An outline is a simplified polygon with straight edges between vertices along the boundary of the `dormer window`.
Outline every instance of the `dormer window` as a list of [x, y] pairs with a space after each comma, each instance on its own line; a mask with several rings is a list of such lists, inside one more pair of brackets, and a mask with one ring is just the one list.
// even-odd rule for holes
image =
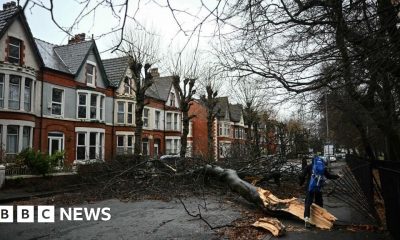
[[95, 87], [96, 73], [96, 67], [95, 65], [91, 63], [87, 63], [86, 66], [86, 81], [88, 86], [92, 86]]
[[8, 62], [18, 64], [20, 64], [21, 48], [21, 40], [11, 37], [9, 38], [8, 49]]
[[124, 93], [128, 95], [131, 95], [132, 93], [132, 79], [128, 78], [125, 78], [124, 85]]

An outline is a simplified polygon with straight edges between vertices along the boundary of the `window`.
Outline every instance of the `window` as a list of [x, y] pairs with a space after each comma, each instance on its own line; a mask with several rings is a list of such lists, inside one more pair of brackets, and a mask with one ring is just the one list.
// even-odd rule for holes
[[175, 94], [171, 92], [170, 95], [170, 106], [175, 106]]
[[90, 101], [90, 119], [97, 119], [97, 103], [98, 95], [94, 94], [91, 94]]
[[128, 102], [127, 118], [127, 123], [129, 124], [133, 124], [133, 103]]
[[160, 120], [161, 112], [156, 110], [155, 113], [155, 129], [160, 129]]
[[143, 114], [143, 125], [144, 127], [148, 127], [149, 125], [149, 109], [145, 108], [144, 107]]
[[17, 110], [20, 109], [20, 87], [21, 77], [12, 75], [10, 75], [9, 92], [9, 108]]
[[95, 65], [88, 63], [86, 65], [86, 79], [87, 85], [95, 86], [95, 81], [96, 75], [95, 77], [96, 69]]
[[104, 119], [104, 115], [105, 111], [104, 106], [105, 97], [104, 96], [97, 93], [92, 92], [88, 91], [78, 91], [78, 108], [77, 113], [78, 119], [96, 120], [103, 121]]
[[124, 153], [124, 137], [122, 134], [121, 136], [117, 136], [117, 155], [123, 155]]
[[124, 123], [125, 117], [125, 103], [123, 102], [117, 102], [117, 122], [120, 123]]
[[177, 154], [179, 153], [179, 139], [174, 139], [174, 153]]
[[105, 98], [106, 97], [102, 96], [100, 98], [100, 120], [104, 120], [104, 110]]
[[127, 154], [133, 154], [134, 152], [134, 140], [133, 142], [134, 136], [132, 135], [128, 135], [127, 138]]
[[144, 156], [149, 155], [149, 143], [147, 138], [144, 138], [142, 141], [142, 153]]
[[0, 108], [3, 108], [4, 106], [4, 74], [0, 74]]
[[8, 62], [18, 64], [20, 64], [20, 56], [21, 50], [20, 52], [21, 46], [21, 40], [11, 37], [9, 38], [8, 49]]
[[55, 88], [53, 88], [52, 91], [52, 99], [51, 114], [54, 115], [62, 115], [63, 113], [63, 98], [64, 90]]
[[31, 107], [32, 91], [32, 80], [27, 78], [26, 77], [25, 81], [24, 102], [24, 110], [27, 111], [31, 111]]
[[219, 128], [219, 133], [218, 131], [219, 134], [217, 135], [222, 136], [223, 134], [223, 130], [222, 132], [223, 128], [223, 124], [221, 122], [218, 124]]
[[167, 127], [166, 125], [167, 130], [172, 130], [172, 113], [167, 113]]
[[117, 138], [117, 155], [132, 154], [133, 154], [134, 150], [134, 136], [132, 135], [118, 135]]
[[86, 116], [87, 109], [86, 107], [87, 103], [87, 94], [85, 93], [79, 93], [78, 96], [78, 118], [86, 118], [87, 114]]
[[174, 130], [178, 130], [178, 115], [176, 112], [174, 115]]
[[96, 140], [98, 133], [94, 132], [90, 132], [89, 135], [89, 159], [96, 159], [96, 146], [97, 138]]
[[78, 133], [77, 136], [77, 160], [85, 160], [86, 158], [86, 133]]
[[6, 150], [6, 154], [9, 155], [14, 155], [18, 152], [19, 132], [19, 126], [9, 125], [7, 127], [7, 135]]
[[167, 139], [166, 142], [166, 153], [167, 155], [172, 153], [172, 141], [171, 139]]
[[48, 154], [51, 155], [59, 151], [63, 151], [64, 149], [64, 134], [60, 132], [51, 132], [49, 133], [48, 134]]
[[2, 143], [3, 140], [3, 136], [2, 138], [3, 134], [3, 127], [4, 126], [0, 125], [0, 150], [3, 151], [3, 141]]
[[126, 77], [124, 83], [124, 93], [130, 95], [132, 90], [131, 88], [132, 84], [132, 79]]
[[[90, 131], [86, 132], [77, 132], [77, 143], [76, 147], [77, 155], [77, 160], [88, 160], [103, 159], [104, 157], [104, 133], [102, 132], [93, 131]], [[79, 128], [82, 129], [83, 131], [83, 128]]]
[[31, 145], [30, 143], [31, 127], [25, 126], [23, 127], [22, 144], [22, 150], [23, 150], [30, 147]]

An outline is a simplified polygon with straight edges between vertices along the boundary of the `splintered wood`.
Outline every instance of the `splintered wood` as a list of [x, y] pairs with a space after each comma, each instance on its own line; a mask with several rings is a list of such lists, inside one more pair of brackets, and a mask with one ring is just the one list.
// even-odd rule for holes
[[[265, 208], [272, 210], [282, 211], [287, 212], [299, 218], [304, 220], [304, 203], [300, 202], [297, 198], [285, 199], [279, 199], [269, 191], [261, 188], [258, 188], [257, 190], [263, 203]], [[310, 223], [321, 229], [331, 229], [333, 225], [333, 222], [338, 219], [331, 214], [325, 209], [313, 204], [311, 207]]]
[[252, 226], [257, 227], [263, 228], [267, 230], [272, 233], [272, 235], [276, 237], [279, 236], [283, 235], [285, 228], [285, 227], [278, 219], [274, 218], [260, 218], [259, 220], [252, 224]]

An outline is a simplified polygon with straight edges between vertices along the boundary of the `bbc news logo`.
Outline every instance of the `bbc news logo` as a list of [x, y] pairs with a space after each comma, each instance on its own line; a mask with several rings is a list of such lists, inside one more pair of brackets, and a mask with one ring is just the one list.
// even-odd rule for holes
[[[34, 223], [35, 221], [39, 223], [54, 223], [56, 217], [55, 210], [55, 206], [47, 205], [37, 206], [36, 211], [34, 206], [23, 205], [25, 206], [16, 206], [16, 212], [14, 212], [14, 206], [0, 206], [0, 223], [13, 223], [15, 218], [14, 217], [14, 213], [16, 213], [16, 222], [21, 223]], [[59, 208], [59, 212], [58, 216], [60, 221], [108, 221], [111, 219], [110, 208], [107, 207], [103, 208], [94, 208], [76, 207], [71, 208]]]

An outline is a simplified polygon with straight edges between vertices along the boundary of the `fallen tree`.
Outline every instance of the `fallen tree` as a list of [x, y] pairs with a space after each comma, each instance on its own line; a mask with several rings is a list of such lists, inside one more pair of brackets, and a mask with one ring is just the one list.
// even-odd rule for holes
[[[224, 169], [218, 166], [206, 165], [204, 169], [206, 175], [214, 177], [228, 185], [231, 190], [237, 193], [248, 201], [255, 204], [268, 213], [281, 212], [286, 212], [304, 220], [303, 216], [304, 210], [304, 203], [297, 198], [285, 199], [281, 199], [272, 194], [270, 191], [257, 187], [241, 179], [235, 170], [229, 169]], [[313, 204], [311, 208], [311, 212], [310, 223], [321, 229], [331, 229], [336, 218], [325, 209]], [[263, 218], [258, 221], [252, 226], [262, 227], [268, 230], [275, 236], [282, 235], [285, 227], [276, 218]]]

